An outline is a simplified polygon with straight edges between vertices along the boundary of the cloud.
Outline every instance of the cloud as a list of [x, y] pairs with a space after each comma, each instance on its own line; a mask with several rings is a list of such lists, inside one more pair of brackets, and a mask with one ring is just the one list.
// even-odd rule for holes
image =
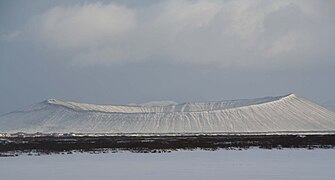
[[105, 5], [100, 3], [94, 3], [92, 4], [85, 4], [66, 7], [55, 7], [49, 10], [44, 14], [39, 17], [37, 31], [43, 41], [55, 47], [64, 49], [71, 48], [85, 48], [90, 47], [93, 45], [98, 45], [107, 41], [112, 41], [120, 37], [136, 25], [136, 15], [132, 10], [125, 7], [112, 4]]
[[15, 32], [7, 33], [0, 33], [0, 40], [3, 41], [10, 41], [14, 39], [20, 35], [20, 32], [18, 31], [13, 31]]
[[268, 52], [270, 56], [274, 56], [288, 52], [292, 51], [295, 47], [296, 48], [297, 37], [298, 35], [294, 33], [289, 33], [284, 36], [279, 38], [275, 41], [273, 43]]
[[[89, 3], [70, 6], [60, 6], [50, 9], [31, 20], [35, 39], [40, 43], [51, 49], [56, 53], [66, 53], [71, 55], [68, 60], [71, 64], [86, 65], [110, 65], [116, 63], [125, 63], [149, 61], [166, 61], [172, 63], [210, 64], [226, 68], [232, 67], [241, 68], [271, 68], [282, 65], [314, 61], [313, 53], [325, 46], [334, 46], [334, 43], [327, 41], [330, 37], [335, 39], [335, 33], [330, 30], [326, 32], [327, 36], [320, 33], [327, 29], [334, 29], [335, 25], [334, 21], [330, 22], [328, 17], [333, 15], [327, 5], [316, 6], [314, 1], [226, 1], [160, 1], [144, 7], [129, 7], [118, 4]], [[301, 52], [309, 52], [310, 57], [300, 56]], [[319, 50], [326, 54], [330, 51]]]

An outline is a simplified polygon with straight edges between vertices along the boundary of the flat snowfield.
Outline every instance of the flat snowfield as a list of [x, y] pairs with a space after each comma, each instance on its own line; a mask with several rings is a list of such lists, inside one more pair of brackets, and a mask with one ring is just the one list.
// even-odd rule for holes
[[24, 156], [1, 158], [0, 165], [0, 179], [6, 179], [25, 180], [29, 179], [40, 180], [78, 179], [83, 180], [100, 179], [127, 179], [131, 180], [136, 179], [154, 180], [203, 179], [209, 180], [214, 179], [233, 179], [266, 180], [270, 179], [321, 180], [333, 180], [335, 176], [334, 166], [335, 158], [335, 149], [317, 149], [313, 150], [301, 149], [267, 150], [257, 148], [240, 151], [223, 150], [215, 151], [180, 151], [176, 152], [159, 154], [151, 153], [147, 154], [131, 153], [127, 152], [123, 153], [93, 154], [80, 154], [62, 155], [58, 154], [43, 156]]

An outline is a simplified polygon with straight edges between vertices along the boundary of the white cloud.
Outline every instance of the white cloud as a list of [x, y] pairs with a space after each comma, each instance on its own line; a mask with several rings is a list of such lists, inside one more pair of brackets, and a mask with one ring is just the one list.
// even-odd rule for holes
[[172, 1], [169, 3], [165, 4], [162, 10], [157, 17], [153, 20], [153, 26], [160, 26], [164, 28], [171, 33], [178, 33], [181, 31], [190, 30], [205, 27], [209, 25], [213, 21], [215, 16], [219, 13], [222, 8], [222, 6], [216, 3], [208, 1], [199, 1], [195, 2], [191, 1]]
[[[276, 65], [307, 61], [299, 59], [299, 52], [310, 52], [314, 48], [319, 48], [318, 44], [312, 45], [313, 39], [318, 39], [319, 45], [324, 43], [322, 37], [319, 33], [319, 29], [335, 27], [334, 22], [323, 23], [329, 18], [323, 18], [322, 8], [316, 7], [314, 2], [308, 1], [226, 1], [162, 1], [146, 7], [135, 7], [131, 8], [116, 4], [102, 4], [98, 3], [52, 8], [34, 20], [36, 38], [58, 53], [66, 52], [72, 55], [69, 61], [74, 64], [87, 65], [95, 64], [106, 65], [116, 63], [125, 63], [150, 60], [167, 61], [174, 63], [212, 64], [224, 67], [241, 67], [254, 68], [275, 66], [272, 62], [276, 60]], [[328, 35], [334, 38], [334, 33]], [[278, 60], [281, 56], [286, 58]]]
[[275, 56], [279, 54], [282, 54], [288, 52], [292, 50], [296, 47], [296, 44], [298, 40], [297, 34], [292, 32], [293, 33], [289, 33], [284, 36], [279, 38], [275, 41], [273, 43], [270, 49], [269, 50], [269, 55], [271, 56]]
[[93, 4], [88, 4], [78, 5], [71, 7], [55, 7], [46, 12], [40, 19], [40, 25], [38, 33], [41, 33], [43, 40], [47, 43], [49, 43], [59, 48], [75, 48], [90, 47], [93, 45], [98, 45], [101, 43], [111, 41], [116, 38], [120, 38], [124, 34], [136, 25], [136, 15], [132, 10], [125, 7], [112, 4], [105, 5], [100, 3], [95, 3]]

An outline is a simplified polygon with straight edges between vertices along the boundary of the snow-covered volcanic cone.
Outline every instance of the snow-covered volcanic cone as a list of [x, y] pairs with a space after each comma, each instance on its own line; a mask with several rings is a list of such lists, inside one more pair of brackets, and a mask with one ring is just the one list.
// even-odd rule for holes
[[202, 102], [175, 104], [171, 103], [160, 105], [156, 103], [151, 103], [143, 105], [95, 105], [61, 101], [52, 99], [0, 116], [0, 132], [22, 132], [33, 133], [38, 132], [51, 133], [55, 132], [62, 133], [76, 132], [81, 133], [246, 133], [250, 132], [307, 131], [335, 131], [335, 113], [294, 94], [285, 96], [273, 97], [268, 97], [246, 100], [234, 100], [214, 102]]

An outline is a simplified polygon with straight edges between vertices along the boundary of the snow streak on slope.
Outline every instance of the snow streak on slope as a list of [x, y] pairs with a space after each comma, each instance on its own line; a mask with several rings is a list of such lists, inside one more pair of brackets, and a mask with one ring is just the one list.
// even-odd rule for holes
[[102, 133], [201, 133], [222, 132], [226, 133], [235, 132], [265, 132], [288, 131], [335, 131], [335, 113], [328, 110], [305, 99], [292, 94], [286, 96], [257, 98], [259, 99], [195, 103], [188, 103], [164, 105], [139, 105], [135, 106], [95, 105], [61, 101], [52, 99], [31, 106], [27, 108], [4, 115], [0, 117], [0, 132], [61, 132]]
[[147, 103], [140, 105], [99, 105], [89, 104], [70, 102], [66, 102], [58, 100], [52, 99], [46, 100], [44, 103], [52, 105], [57, 105], [65, 107], [73, 110], [80, 111], [93, 111], [109, 113], [115, 112], [124, 113], [145, 113], [156, 112], [154, 113], [163, 112], [187, 112], [208, 111], [219, 110], [244, 106], [264, 103], [269, 102], [279, 99], [283, 97], [266, 97], [262, 98], [253, 99], [237, 100], [230, 100], [215, 102], [200, 102], [176, 104], [161, 105], [161, 103], [157, 102], [153, 102]]

